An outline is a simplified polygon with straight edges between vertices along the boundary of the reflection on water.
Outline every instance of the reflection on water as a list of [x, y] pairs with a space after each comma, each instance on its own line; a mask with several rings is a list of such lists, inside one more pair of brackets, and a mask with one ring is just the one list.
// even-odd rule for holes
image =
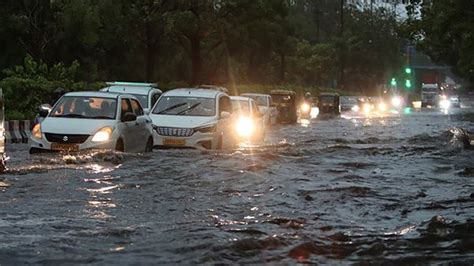
[[363, 264], [369, 261], [374, 264], [473, 263], [474, 259], [472, 241], [474, 235], [472, 215], [474, 211], [472, 151], [465, 136], [474, 131], [474, 116], [470, 113], [455, 116], [442, 114], [439, 110], [419, 109], [407, 114], [396, 114], [380, 117], [367, 117], [348, 113], [339, 118], [306, 120], [294, 125], [277, 126], [269, 130], [265, 143], [245, 143], [234, 151], [156, 150], [150, 154], [128, 154], [104, 152], [71, 155], [49, 154], [29, 156], [25, 145], [11, 146], [8, 173], [0, 177], [0, 264], [55, 264], [70, 263], [87, 264], [292, 264], [296, 263], [325, 264]]

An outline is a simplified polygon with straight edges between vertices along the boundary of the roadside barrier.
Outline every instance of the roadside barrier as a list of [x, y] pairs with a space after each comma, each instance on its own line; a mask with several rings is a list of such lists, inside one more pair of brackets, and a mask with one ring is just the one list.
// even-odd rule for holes
[[31, 128], [32, 122], [28, 120], [15, 120], [11, 121], [5, 121], [5, 142], [8, 143], [28, 143], [28, 140], [31, 135]]

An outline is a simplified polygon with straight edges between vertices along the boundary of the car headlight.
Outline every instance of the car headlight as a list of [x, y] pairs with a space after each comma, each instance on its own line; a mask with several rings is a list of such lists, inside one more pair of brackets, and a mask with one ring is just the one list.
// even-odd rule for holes
[[32, 136], [37, 139], [42, 139], [42, 136], [41, 125], [42, 124], [38, 123], [33, 127], [31, 134], [32, 132]]
[[386, 111], [387, 107], [385, 103], [384, 102], [380, 102], [378, 105], [378, 107], [379, 111], [383, 112]]
[[363, 105], [363, 109], [364, 113], [368, 114], [368, 112], [369, 114], [372, 108], [372, 105], [368, 103], [366, 103]]
[[397, 97], [393, 97], [391, 101], [393, 106], [396, 107], [400, 107], [402, 103], [402, 101], [400, 97], [396, 96]]
[[242, 137], [248, 137], [252, 135], [255, 129], [254, 126], [252, 119], [246, 117], [242, 117], [237, 121], [236, 130], [238, 135]]
[[216, 124], [212, 124], [214, 125], [210, 125], [196, 128], [193, 130], [203, 133], [209, 133], [216, 132], [217, 128]]
[[354, 105], [351, 109], [352, 111], [357, 112], [360, 110], [359, 106], [358, 105]]
[[303, 103], [301, 106], [301, 110], [304, 114], [305, 113], [309, 112], [311, 108], [309, 104], [307, 103]]
[[450, 102], [450, 101], [446, 99], [442, 99], [440, 102], [440, 107], [444, 109], [448, 109], [449, 108], [451, 103]]
[[111, 139], [113, 129], [110, 127], [104, 127], [94, 134], [93, 139], [92, 137], [92, 142], [102, 142], [107, 141]]

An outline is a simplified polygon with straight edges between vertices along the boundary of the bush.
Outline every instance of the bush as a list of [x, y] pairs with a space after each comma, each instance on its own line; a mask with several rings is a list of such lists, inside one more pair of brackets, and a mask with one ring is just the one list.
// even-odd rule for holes
[[26, 120], [33, 119], [37, 112], [37, 107], [43, 103], [50, 103], [53, 99], [53, 91], [60, 87], [68, 91], [97, 90], [106, 85], [103, 83], [87, 83], [74, 81], [79, 64], [75, 62], [68, 67], [60, 63], [49, 67], [43, 62], [36, 62], [31, 56], [27, 56], [24, 60], [24, 64], [3, 71], [7, 77], [0, 81], [0, 86], [3, 90], [5, 99], [5, 112], [7, 120]]

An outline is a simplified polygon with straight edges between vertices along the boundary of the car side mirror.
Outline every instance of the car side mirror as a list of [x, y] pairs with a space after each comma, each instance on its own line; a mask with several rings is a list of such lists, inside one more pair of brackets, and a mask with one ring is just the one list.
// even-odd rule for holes
[[47, 117], [47, 116], [51, 110], [51, 105], [47, 104], [43, 104], [39, 106], [39, 110], [38, 112], [39, 116], [44, 118]]
[[220, 119], [226, 119], [231, 117], [231, 113], [226, 111], [222, 111], [220, 115]]
[[150, 111], [150, 109], [149, 108], [145, 108], [144, 109], [143, 108], [144, 114], [149, 115]]
[[134, 113], [128, 112], [126, 112], [122, 117], [121, 121], [123, 122], [127, 122], [136, 121], [137, 117]]

